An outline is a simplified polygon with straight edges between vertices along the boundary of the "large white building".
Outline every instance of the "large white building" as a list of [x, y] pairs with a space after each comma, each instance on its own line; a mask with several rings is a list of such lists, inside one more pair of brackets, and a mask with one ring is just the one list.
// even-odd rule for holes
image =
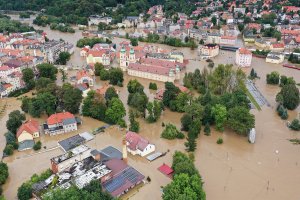
[[283, 53], [275, 52], [271, 52], [267, 55], [266, 60], [267, 63], [279, 64], [283, 62], [284, 60], [284, 55]]
[[248, 50], [244, 48], [241, 48], [236, 51], [236, 64], [241, 67], [249, 67], [251, 66], [252, 58], [252, 53]]

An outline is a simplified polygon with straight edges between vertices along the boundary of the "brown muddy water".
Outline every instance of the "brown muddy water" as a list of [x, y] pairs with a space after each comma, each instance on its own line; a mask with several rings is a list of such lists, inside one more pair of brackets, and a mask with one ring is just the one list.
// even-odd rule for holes
[[[276, 104], [275, 97], [280, 87], [266, 85], [266, 74], [276, 70], [283, 75], [295, 77], [296, 82], [300, 82], [300, 71], [284, 68], [280, 65], [268, 64], [262, 59], [254, 58], [252, 66], [261, 78], [256, 80], [255, 84], [269, 102], [271, 107], [263, 106], [262, 111], [252, 110], [256, 118], [256, 129], [257, 135], [255, 144], [248, 144], [247, 138], [239, 136], [229, 130], [220, 133], [213, 130], [211, 136], [200, 135], [195, 153], [195, 164], [203, 178], [204, 186], [208, 200], [280, 200], [285, 199], [298, 200], [300, 196], [300, 159], [299, 154], [300, 146], [290, 144], [288, 139], [300, 137], [300, 133], [290, 131], [286, 126], [286, 121], [280, 120], [275, 111]], [[151, 182], [125, 196], [124, 199], [143, 200], [161, 199], [161, 186], [168, 184], [171, 180], [156, 169], [163, 163], [171, 165], [173, 153], [177, 150], [184, 151], [184, 140], [169, 141], [160, 138], [160, 134], [163, 130], [162, 123], [174, 123], [179, 129], [181, 114], [166, 110], [159, 121], [153, 124], [146, 123], [143, 119], [139, 119], [141, 128], [140, 134], [155, 144], [158, 151], [164, 152], [170, 150], [166, 156], [150, 163], [146, 159], [129, 155], [129, 164], [133, 166], [146, 176], [151, 177]], [[39, 173], [50, 167], [50, 158], [59, 155], [62, 151], [56, 148], [57, 141], [80, 132], [89, 131], [104, 124], [102, 122], [88, 118], [83, 118], [83, 124], [78, 131], [59, 136], [50, 137], [44, 135], [40, 138], [46, 149], [41, 150], [42, 154], [31, 151], [17, 152], [11, 157], [3, 159], [9, 166], [10, 177], [4, 187], [4, 196], [10, 200], [16, 199], [17, 188], [34, 173]], [[112, 126], [104, 133], [96, 136], [88, 145], [93, 148], [102, 149], [110, 144], [121, 150], [121, 140], [123, 132]], [[5, 143], [4, 134], [6, 130], [5, 125], [9, 112], [16, 109], [20, 109], [20, 101], [13, 98], [0, 100], [0, 106], [6, 102], [8, 106], [4, 114], [0, 116], [1, 131], [0, 150], [4, 149]], [[197, 68], [202, 69], [208, 64], [204, 61], [198, 61], [197, 52], [186, 48], [176, 48], [184, 53], [187, 59], [191, 59], [186, 71], [193, 71]], [[50, 39], [59, 38], [75, 43], [81, 36], [80, 31], [74, 34], [62, 33], [45, 29]], [[222, 51], [220, 55], [214, 59], [216, 64], [234, 63], [234, 53]], [[78, 48], [69, 63], [80, 66], [84, 64], [84, 60], [79, 57]], [[144, 86], [149, 99], [153, 99], [154, 94], [147, 89], [151, 81], [137, 78]], [[120, 92], [120, 98], [126, 104], [128, 95], [127, 88], [116, 87]], [[289, 113], [289, 121], [296, 117], [300, 109]], [[97, 80], [94, 87], [97, 88], [107, 82]], [[216, 141], [221, 136], [225, 142], [221, 145], [217, 145]], [[134, 77], [125, 76], [124, 86]], [[158, 45], [170, 50], [175, 48], [162, 45]], [[249, 75], [251, 67], [245, 70]], [[159, 87], [163, 87], [162, 83], [157, 82]], [[75, 74], [75, 71], [70, 71], [69, 74]], [[46, 116], [38, 121], [43, 122]]]

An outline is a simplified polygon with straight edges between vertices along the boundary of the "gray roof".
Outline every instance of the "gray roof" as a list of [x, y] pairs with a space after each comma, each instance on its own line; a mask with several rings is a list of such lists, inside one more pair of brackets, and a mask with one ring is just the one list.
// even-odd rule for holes
[[76, 118], [67, 118], [69, 119], [64, 119], [63, 122], [64, 125], [67, 125], [77, 123], [75, 119]]
[[122, 159], [122, 155], [121, 151], [120, 151], [117, 149], [111, 146], [109, 146], [101, 150], [100, 151], [100, 152], [111, 159], [114, 158], [118, 159]]
[[85, 138], [81, 137], [78, 133], [77, 135], [75, 135], [64, 140], [58, 142], [58, 143], [65, 152], [66, 152], [82, 144], [86, 141]]
[[34, 145], [34, 140], [26, 140], [24, 141], [19, 143], [19, 145], [18, 150], [21, 151], [29, 149], [32, 149]]

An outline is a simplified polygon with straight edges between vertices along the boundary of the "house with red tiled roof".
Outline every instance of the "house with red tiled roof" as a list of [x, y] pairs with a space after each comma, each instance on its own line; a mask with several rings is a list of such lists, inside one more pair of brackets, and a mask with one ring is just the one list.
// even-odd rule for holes
[[100, 50], [90, 50], [87, 52], [86, 61], [89, 65], [90, 64], [100, 63], [106, 66], [111, 65], [112, 55], [109, 50], [103, 49]]
[[285, 44], [283, 43], [273, 43], [275, 44], [271, 44], [270, 50], [276, 52], [280, 52], [284, 51], [285, 47]]
[[77, 84], [88, 84], [89, 86], [93, 86], [94, 84], [94, 80], [92, 76], [85, 70], [81, 70], [77, 72], [76, 76]]
[[19, 143], [20, 143], [27, 140], [34, 140], [34, 139], [39, 137], [40, 135], [40, 126], [38, 122], [39, 121], [34, 120], [30, 120], [21, 125], [19, 129], [17, 130], [16, 137]]
[[104, 84], [106, 85], [99, 87], [101, 88], [96, 89], [96, 93], [98, 93], [100, 95], [104, 97], [106, 92], [109, 87], [113, 87], [107, 84]]
[[50, 135], [50, 136], [58, 134], [61, 134], [69, 132], [76, 131], [77, 129], [77, 121], [74, 115], [69, 112], [63, 112], [61, 113], [57, 113], [53, 114], [49, 117], [44, 125], [43, 125], [45, 133]]
[[260, 33], [262, 28], [262, 25], [257, 23], [250, 23], [247, 25], [247, 29], [251, 29], [252, 30], [254, 29], [258, 32], [256, 33]]
[[155, 150], [155, 146], [154, 144], [150, 144], [150, 142], [142, 137], [138, 134], [134, 132], [128, 131], [126, 134], [126, 141], [127, 151], [133, 155], [139, 155], [143, 157], [150, 153], [154, 152]]
[[0, 65], [0, 78], [4, 78], [8, 75], [13, 72], [12, 68], [11, 68], [6, 65], [2, 65], [1, 67]]

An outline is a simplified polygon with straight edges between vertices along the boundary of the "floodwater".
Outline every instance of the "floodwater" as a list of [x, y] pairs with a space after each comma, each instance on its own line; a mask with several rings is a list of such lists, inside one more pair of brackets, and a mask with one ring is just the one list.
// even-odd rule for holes
[[[300, 137], [300, 133], [289, 130], [286, 126], [286, 121], [280, 120], [275, 111], [276, 106], [275, 97], [280, 88], [276, 86], [266, 85], [266, 74], [276, 70], [283, 75], [295, 77], [296, 82], [300, 82], [300, 71], [284, 68], [280, 65], [265, 63], [264, 59], [253, 58], [252, 66], [260, 77], [255, 83], [257, 87], [267, 99], [271, 106], [269, 107], [263, 106], [262, 111], [252, 110], [256, 118], [256, 129], [257, 135], [255, 144], [248, 144], [247, 138], [239, 136], [227, 129], [222, 133], [217, 132], [212, 129], [212, 136], [201, 135], [197, 141], [197, 149], [195, 153], [195, 164], [203, 178], [207, 199], [217, 200], [221, 199], [226, 200], [270, 200], [280, 200], [285, 199], [298, 200], [300, 195], [300, 176], [299, 172], [300, 168], [299, 146], [291, 144], [288, 139]], [[160, 134], [163, 130], [162, 123], [174, 123], [179, 129], [181, 114], [166, 110], [158, 122], [151, 125], [139, 118], [141, 128], [139, 133], [156, 145], [157, 150], [163, 152], [170, 151], [166, 156], [150, 163], [146, 159], [129, 155], [129, 164], [151, 179], [151, 183], [129, 193], [123, 199], [146, 200], [161, 199], [161, 186], [168, 184], [171, 180], [156, 169], [163, 163], [171, 165], [173, 152], [177, 150], [184, 151], [184, 140], [176, 140], [170, 141], [160, 138]], [[17, 152], [11, 157], [3, 159], [9, 166], [10, 177], [4, 187], [4, 194], [7, 199], [16, 199], [17, 188], [34, 173], [39, 173], [50, 167], [50, 158], [62, 153], [61, 149], [55, 149], [57, 141], [80, 132], [90, 131], [97, 127], [102, 126], [103, 122], [83, 117], [83, 124], [78, 131], [58, 136], [42, 136], [41, 140], [46, 149], [40, 150], [48, 152], [36, 154], [31, 151]], [[89, 147], [100, 149], [110, 144], [121, 150], [121, 140], [124, 133], [115, 127], [110, 127], [105, 133], [97, 135], [95, 139], [87, 143]], [[16, 109], [20, 109], [20, 101], [13, 98], [0, 100], [0, 106], [7, 102], [8, 106], [4, 114], [0, 116], [1, 133], [0, 150], [4, 148], [5, 142], [3, 134], [5, 133], [5, 125], [9, 112]], [[193, 71], [198, 68], [202, 69], [208, 64], [204, 61], [198, 61], [197, 52], [186, 48], [176, 48], [182, 51], [187, 59], [191, 59], [186, 71]], [[74, 34], [62, 33], [45, 28], [49, 38], [61, 39], [75, 43], [82, 36], [78, 32]], [[215, 64], [221, 64], [234, 63], [234, 53], [221, 51], [220, 55], [214, 59]], [[120, 98], [126, 105], [128, 93], [126, 86], [129, 80], [133, 78], [125, 75], [124, 88], [116, 87], [120, 92]], [[153, 92], [148, 90], [149, 83], [154, 81], [137, 78], [144, 85], [146, 94], [153, 100]], [[85, 61], [79, 57], [79, 50], [72, 57], [71, 64], [79, 66]], [[289, 121], [296, 117], [300, 108], [296, 111], [289, 112]], [[95, 88], [107, 83], [96, 78]], [[221, 136], [225, 142], [221, 145], [217, 145], [216, 141]], [[158, 45], [170, 50], [175, 48], [162, 45]], [[157, 82], [159, 87], [163, 87], [162, 83]], [[244, 70], [249, 74], [251, 68]], [[45, 121], [45, 115], [40, 121]], [[70, 74], [76, 73], [70, 70]]]

